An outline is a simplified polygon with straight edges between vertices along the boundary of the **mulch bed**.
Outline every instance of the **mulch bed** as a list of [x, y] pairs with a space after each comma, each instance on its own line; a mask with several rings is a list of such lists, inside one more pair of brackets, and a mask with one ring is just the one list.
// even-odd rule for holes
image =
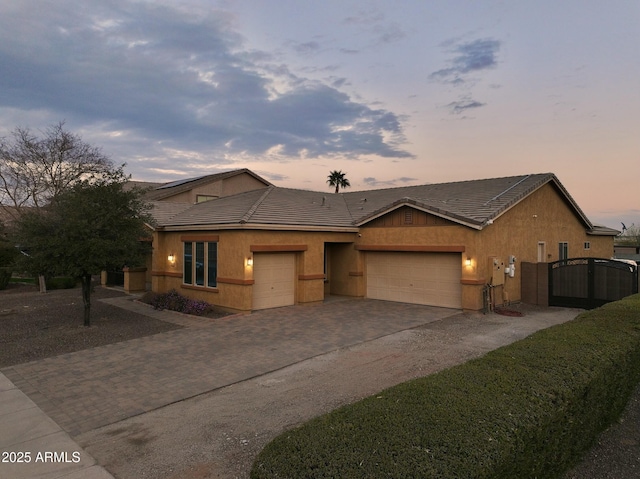
[[182, 326], [165, 322], [116, 307], [99, 301], [98, 299], [125, 295], [121, 292], [97, 286], [91, 296], [91, 327], [83, 327], [83, 302], [80, 288], [50, 291], [46, 293], [39, 293], [34, 285], [10, 284], [6, 289], [0, 291], [0, 368], [46, 358], [62, 354], [133, 339], [181, 328]]

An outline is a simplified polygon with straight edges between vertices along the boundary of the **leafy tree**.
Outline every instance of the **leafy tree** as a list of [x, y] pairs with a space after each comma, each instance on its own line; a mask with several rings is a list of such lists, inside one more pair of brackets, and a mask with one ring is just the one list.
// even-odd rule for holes
[[[9, 139], [0, 137], [0, 209], [9, 223], [28, 211], [48, 205], [57, 195], [79, 183], [93, 184], [119, 172], [110, 159], [103, 154], [100, 149], [85, 143], [80, 137], [65, 130], [63, 121], [51, 126], [38, 137], [27, 128], [15, 128]], [[42, 272], [38, 272], [41, 292], [46, 292], [46, 284]]]
[[140, 189], [128, 189], [124, 187], [127, 177], [119, 170], [100, 180], [91, 182], [83, 181], [57, 194], [49, 205], [28, 211], [14, 222], [15, 239], [29, 255], [19, 257], [23, 267], [29, 271], [52, 275], [67, 275], [81, 279], [84, 308], [84, 326], [90, 326], [90, 299], [92, 275], [97, 274], [106, 269], [140, 264], [147, 251], [147, 243], [141, 240], [149, 234], [144, 228], [151, 220]]
[[110, 159], [103, 154], [100, 149], [84, 142], [80, 137], [65, 130], [63, 121], [44, 130], [42, 137], [38, 137], [27, 128], [16, 128], [9, 138], [0, 138], [0, 207], [9, 215], [14, 218], [26, 211], [26, 207], [41, 207], [48, 204], [56, 195], [78, 183], [92, 183], [105, 178], [114, 172], [114, 166]]
[[341, 171], [335, 170], [330, 173], [328, 177], [327, 182], [331, 187], [335, 187], [335, 193], [338, 193], [340, 188], [350, 187], [350, 183], [348, 179], [344, 176], [347, 174]]

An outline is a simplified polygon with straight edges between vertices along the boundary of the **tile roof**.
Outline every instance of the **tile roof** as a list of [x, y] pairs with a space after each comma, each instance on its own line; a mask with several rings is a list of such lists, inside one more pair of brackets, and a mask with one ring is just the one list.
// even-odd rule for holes
[[267, 188], [221, 198], [191, 206], [182, 212], [158, 222], [162, 226], [173, 229], [183, 229], [190, 226], [199, 227], [222, 225], [233, 225], [240, 227], [276, 226], [281, 227], [324, 227], [340, 229], [354, 229], [403, 205], [407, 205], [479, 230], [546, 183], [552, 183], [581, 219], [587, 229], [592, 230], [593, 226], [553, 173], [545, 173], [507, 177], [341, 193], [336, 194], [276, 187], [272, 185]]
[[268, 188], [246, 192], [193, 205], [189, 209], [167, 221], [162, 222], [158, 221], [159, 225], [170, 226], [200, 226], [212, 224], [219, 225], [289, 225], [314, 227], [318, 226], [354, 228], [353, 220], [341, 195], [274, 187], [273, 185]]
[[150, 201], [149, 203], [152, 207], [150, 212], [158, 225], [166, 224], [168, 222], [175, 216], [189, 208], [192, 205], [189, 203], [185, 203], [162, 201]]
[[[344, 194], [357, 224], [363, 224], [401, 205], [408, 204], [436, 215], [471, 226], [480, 227], [488, 220], [494, 219], [515, 204], [549, 181], [560, 184], [553, 173], [527, 175], [444, 183], [365, 191]], [[562, 187], [563, 193], [569, 194]], [[571, 201], [577, 209], [575, 202]]]

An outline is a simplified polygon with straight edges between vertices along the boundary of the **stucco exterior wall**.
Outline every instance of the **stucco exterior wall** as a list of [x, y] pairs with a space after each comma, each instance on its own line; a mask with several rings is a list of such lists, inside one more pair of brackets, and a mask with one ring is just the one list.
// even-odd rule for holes
[[194, 187], [188, 190], [163, 199], [162, 201], [189, 203], [195, 204], [199, 195], [217, 197], [227, 196], [239, 193], [267, 187], [264, 183], [248, 173], [242, 173], [230, 177], [211, 181], [210, 183], [202, 184]]
[[250, 191], [268, 187], [263, 182], [257, 179], [248, 173], [243, 174], [224, 179], [221, 186], [220, 196], [227, 196], [247, 191]]
[[[252, 309], [253, 266], [248, 264], [247, 260], [257, 254], [294, 252], [296, 256], [296, 284], [295, 291], [296, 303], [312, 303], [324, 300], [324, 258], [325, 242], [346, 242], [355, 240], [356, 233], [243, 230], [221, 230], [215, 231], [156, 232], [154, 236], [153, 291], [164, 292], [174, 288], [186, 296], [196, 299], [201, 299], [218, 306], [232, 310], [248, 311]], [[218, 245], [218, 281], [217, 288], [197, 287], [183, 284], [183, 241], [216, 241]], [[175, 257], [174, 264], [168, 261], [169, 254]], [[357, 282], [359, 277], [353, 276], [352, 281]], [[353, 292], [358, 289], [347, 285]]]
[[[412, 217], [410, 226], [401, 224], [409, 218], [402, 208], [361, 227], [358, 232], [236, 230], [160, 232], [154, 234], [152, 289], [159, 293], [174, 288], [187, 296], [204, 300], [224, 308], [249, 312], [252, 308], [253, 271], [247, 260], [257, 254], [291, 252], [296, 254], [295, 303], [306, 304], [323, 301], [325, 294], [339, 294], [363, 297], [366, 291], [366, 255], [368, 251], [403, 251], [446, 252], [460, 256], [463, 309], [478, 310], [483, 308], [482, 289], [488, 282], [497, 286], [493, 289], [496, 303], [521, 301], [521, 262], [538, 262], [539, 242], [545, 245], [544, 262], [558, 260], [560, 242], [567, 242], [569, 257], [611, 257], [613, 253], [613, 237], [588, 235], [582, 221], [554, 185], [546, 184], [480, 230], [454, 223], [417, 211]], [[184, 241], [218, 241], [218, 283], [216, 288], [195, 287], [182, 284], [183, 245]], [[508, 265], [510, 256], [516, 256], [514, 277], [503, 273]], [[239, 175], [238, 186], [245, 180], [250, 175]], [[176, 258], [173, 264], [167, 260], [169, 254]], [[590, 249], [584, 249], [587, 241]], [[327, 262], [325, 266], [325, 247]]]
[[[408, 245], [423, 246], [425, 251], [445, 251], [448, 246], [451, 251], [460, 250], [461, 254], [463, 308], [477, 310], [482, 309], [482, 287], [488, 283], [498, 284], [494, 290], [497, 304], [521, 300], [521, 262], [537, 262], [539, 241], [546, 245], [546, 263], [559, 259], [559, 242], [568, 242], [569, 257], [585, 256], [610, 258], [613, 253], [613, 237], [588, 235], [582, 222], [554, 186], [547, 184], [529, 196], [479, 231], [472, 228], [454, 224], [440, 225], [427, 221], [425, 226], [399, 226], [395, 220], [385, 222], [396, 226], [363, 226], [355, 247], [361, 248], [380, 246], [400, 250]], [[514, 278], [504, 274], [504, 267], [509, 266], [510, 255], [516, 257]], [[498, 261], [501, 269], [494, 271], [494, 258]], [[585, 241], [590, 243], [590, 249], [583, 248]]]

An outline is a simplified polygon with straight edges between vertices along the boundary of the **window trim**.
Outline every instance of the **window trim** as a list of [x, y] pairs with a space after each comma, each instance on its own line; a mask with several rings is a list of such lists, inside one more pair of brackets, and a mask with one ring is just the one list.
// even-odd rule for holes
[[[208, 241], [204, 238], [182, 237], [183, 247], [183, 277], [182, 282], [183, 286], [195, 288], [214, 289], [218, 289], [218, 281], [217, 277], [218, 267], [218, 241]], [[215, 260], [212, 261], [210, 255], [215, 252]], [[197, 268], [199, 264], [203, 265], [201, 271]], [[213, 276], [210, 271], [214, 267], [215, 273]]]
[[559, 258], [558, 256], [559, 261], [560, 260], [568, 259], [569, 257], [569, 242], [567, 241], [562, 241], [558, 243]]

